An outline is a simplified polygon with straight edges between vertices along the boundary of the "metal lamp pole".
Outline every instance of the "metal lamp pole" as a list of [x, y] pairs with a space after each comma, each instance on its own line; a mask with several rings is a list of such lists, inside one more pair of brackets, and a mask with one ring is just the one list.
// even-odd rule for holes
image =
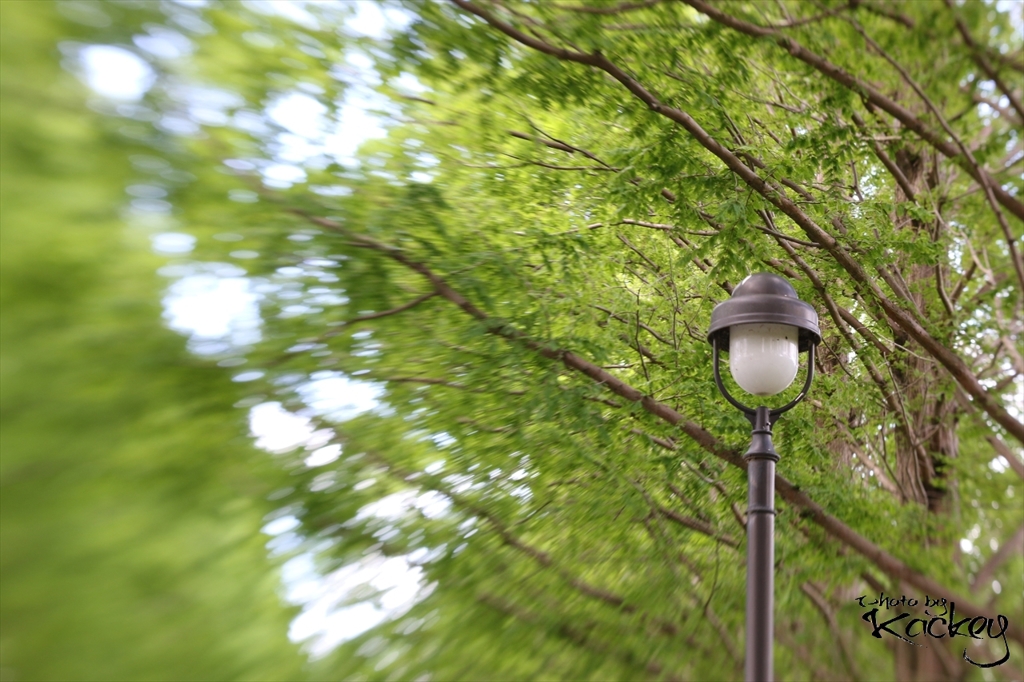
[[[714, 308], [708, 338], [713, 347], [714, 380], [724, 397], [745, 414], [752, 427], [751, 444], [744, 456], [748, 466], [746, 646], [745, 682], [773, 682], [774, 518], [774, 488], [775, 466], [779, 459], [772, 442], [772, 425], [780, 415], [791, 409], [805, 397], [813, 379], [815, 346], [820, 342], [817, 314], [811, 306], [798, 298], [794, 289], [785, 279], [766, 272], [749, 276], [735, 288], [732, 297]], [[742, 389], [761, 396], [775, 395], [789, 386], [796, 376], [798, 352], [808, 352], [808, 364], [804, 386], [797, 397], [780, 408], [748, 407], [733, 397], [723, 384], [720, 373], [720, 354], [730, 352], [730, 338], [734, 341], [730, 370]]]

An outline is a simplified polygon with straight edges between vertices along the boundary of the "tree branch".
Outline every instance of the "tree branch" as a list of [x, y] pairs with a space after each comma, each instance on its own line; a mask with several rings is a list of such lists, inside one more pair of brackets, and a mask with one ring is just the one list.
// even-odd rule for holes
[[[971, 395], [992, 418], [1020, 441], [1024, 443], [1024, 424], [1013, 417], [999, 401], [986, 390], [959, 356], [930, 335], [913, 315], [886, 297], [874, 280], [854, 258], [826, 231], [819, 226], [777, 187], [759, 176], [734, 154], [714, 139], [687, 113], [662, 103], [640, 83], [599, 52], [588, 54], [553, 46], [523, 33], [467, 0], [450, 0], [456, 5], [480, 17], [497, 29], [521, 43], [557, 58], [599, 68], [607, 73], [652, 110], [683, 127], [703, 146], [724, 162], [726, 166], [749, 186], [787, 215], [815, 242], [828, 251], [853, 279], [871, 293], [890, 317], [945, 367], [966, 392]], [[723, 17], [733, 24], [738, 22], [698, 0], [682, 0], [713, 18]], [[755, 36], [774, 35], [774, 32], [742, 22], [737, 23], [754, 31]], [[1011, 201], [1017, 203], [1024, 219], [1024, 206], [1011, 197]], [[786, 38], [796, 49], [802, 47]], [[837, 67], [831, 66], [832, 71], [840, 71]]]
[[899, 13], [863, 0], [849, 0], [849, 4], [853, 7], [861, 8], [877, 15], [884, 17], [901, 24], [911, 29], [915, 29], [915, 22], [910, 18], [905, 15]]
[[739, 542], [733, 538], [727, 535], [719, 534], [710, 524], [695, 518], [687, 516], [668, 508], [659, 506], [656, 510], [664, 517], [680, 525], [703, 534], [734, 549], [739, 547]]
[[631, 321], [619, 315], [604, 307], [594, 304], [590, 306], [607, 314], [614, 319], [628, 325], [635, 324], [649, 333], [662, 343], [670, 347], [675, 348], [672, 343], [652, 328], [643, 322]]
[[977, 573], [972, 583], [971, 590], [976, 591], [982, 589], [990, 585], [998, 568], [1015, 555], [1024, 551], [1024, 524], [1021, 524], [1014, 533], [986, 562]]
[[[1010, 253], [1010, 257], [1017, 274], [1020, 291], [1024, 294], [1024, 263], [1015, 243], [1015, 237], [1006, 221], [994, 194], [993, 181], [977, 161], [973, 154], [952, 129], [939, 110], [923, 90], [902, 66], [868, 35], [858, 22], [851, 20], [850, 22], [858, 32], [873, 49], [897, 70], [903, 79], [916, 93], [928, 109], [936, 118], [947, 135], [952, 139], [962, 155], [962, 157], [969, 166], [966, 170], [977, 179], [984, 191], [986, 198], [1003, 232]], [[946, 0], [948, 6], [951, 0]]]
[[[494, 392], [475, 388], [458, 383], [436, 378], [424, 377], [390, 376], [377, 379], [379, 381], [397, 383], [410, 383], [428, 385], [438, 385], [474, 393], [483, 394], [490, 394]], [[509, 395], [520, 396], [525, 395], [525, 391], [509, 390], [500, 392]]]
[[[688, 419], [671, 407], [649, 396], [573, 352], [537, 342], [507, 323], [490, 317], [449, 285], [427, 266], [411, 258], [402, 250], [363, 235], [352, 234], [339, 223], [323, 218], [318, 218], [297, 212], [316, 224], [341, 233], [355, 243], [378, 251], [395, 261], [425, 277], [437, 290], [439, 294], [485, 325], [488, 332], [521, 344], [546, 358], [560, 362], [569, 368], [579, 372], [623, 398], [637, 404], [650, 414], [679, 429], [705, 451], [731, 465], [746, 470], [746, 463], [738, 451], [727, 446], [698, 424]], [[790, 504], [801, 509], [801, 515], [823, 528], [828, 533], [856, 551], [895, 579], [908, 583], [927, 593], [947, 595], [963, 606], [964, 612], [995, 617], [993, 609], [977, 606], [902, 562], [829, 514], [798, 487], [777, 473], [775, 483], [779, 495]], [[1024, 645], [1024, 632], [1012, 624], [1008, 635]]]
[[[604, 656], [610, 652], [623, 663], [632, 667], [641, 667], [649, 674], [657, 677], [662, 674], [663, 666], [655, 661], [639, 662], [632, 651], [620, 651], [605, 642], [595, 642], [586, 632], [589, 627], [581, 629], [567, 622], [553, 623], [552, 632], [574, 644], [594, 653]], [[484, 593], [476, 597], [482, 604], [506, 614], [532, 627], [545, 624], [547, 620], [526, 611], [496, 595]], [[687, 644], [692, 647], [697, 647], [692, 638], [688, 637]], [[552, 608], [547, 612], [555, 612]]]
[[[857, 93], [867, 101], [890, 114], [945, 156], [959, 165], [980, 183], [988, 180], [988, 174], [967, 159], [956, 146], [925, 125], [922, 121], [901, 105], [883, 94], [867, 82], [856, 77], [835, 64], [805, 48], [794, 39], [777, 31], [750, 23], [732, 16], [700, 0], [681, 0], [693, 8], [717, 22], [742, 33], [755, 37], [772, 39], [796, 58], [811, 66], [824, 75]], [[1019, 219], [1024, 220], [1024, 204], [995, 183], [990, 183], [996, 200]], [[571, 60], [571, 56], [552, 55]], [[465, 0], [451, 0], [458, 3], [465, 3]]]
[[1017, 114], [1020, 121], [1024, 121], [1024, 105], [987, 59], [980, 47], [973, 38], [968, 28], [958, 14], [951, 0], [943, 0], [953, 16], [959, 33], [971, 51], [975, 61], [1006, 97]]
[[[405, 304], [392, 309], [363, 315], [333, 323], [335, 328], [322, 334], [316, 338], [316, 343], [320, 343], [343, 333], [348, 326], [362, 322], [398, 314], [412, 308], [437, 295], [437, 291], [430, 291]], [[285, 354], [268, 362], [268, 366], [276, 366], [290, 358], [301, 355], [303, 351], [297, 351]]]
[[843, 663], [851, 680], [859, 682], [862, 678], [840, 629], [835, 615], [835, 611], [828, 603], [824, 596], [814, 584], [808, 581], [799, 586], [801, 590], [809, 599], [822, 616], [832, 636], [833, 641], [838, 645]]
[[627, 2], [608, 7], [576, 6], [556, 5], [557, 9], [565, 11], [598, 15], [613, 15], [652, 7], [664, 0], [643, 0], [645, 1], [631, 3]]
[[872, 136], [868, 133], [865, 122], [855, 111], [852, 117], [858, 128], [862, 131], [876, 155], [893, 177], [903, 192], [908, 201], [915, 201], [915, 193], [904, 173], [891, 159]]
[[996, 451], [1007, 460], [1009, 465], [1018, 475], [1024, 481], [1024, 461], [1019, 456], [1015, 455], [1005, 443], [997, 435], [989, 435], [987, 439]]
[[418, 297], [407, 303], [397, 307], [388, 310], [361, 315], [341, 322], [338, 326], [349, 326], [357, 323], [389, 316], [397, 314], [410, 309], [431, 298], [438, 295], [437, 291], [432, 291]]
[[509, 131], [509, 134], [513, 137], [541, 144], [554, 149], [566, 152], [570, 154], [578, 153], [611, 170], [611, 166], [589, 151], [570, 145], [564, 142], [528, 134], [516, 131]]

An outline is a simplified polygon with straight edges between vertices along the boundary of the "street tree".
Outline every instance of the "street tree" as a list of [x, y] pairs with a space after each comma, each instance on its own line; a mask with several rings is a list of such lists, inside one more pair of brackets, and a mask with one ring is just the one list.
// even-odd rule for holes
[[[711, 311], [751, 272], [780, 273], [818, 310], [823, 337], [811, 397], [777, 424], [776, 668], [780, 679], [947, 680], [1014, 678], [1024, 661], [1024, 484], [1021, 338], [1024, 274], [1021, 256], [1024, 64], [1020, 8], [974, 2], [788, 2], [455, 0], [384, 5], [390, 32], [356, 34], [350, 5], [307, 4], [289, 13], [263, 5], [168, 6], [166, 23], [123, 43], [159, 74], [143, 102], [110, 113], [182, 174], [153, 166], [139, 182], [165, 190], [169, 204], [150, 208], [199, 241], [188, 262], [234, 262], [261, 295], [262, 341], [203, 352], [258, 379], [249, 405], [272, 402], [310, 421], [341, 453], [323, 464], [298, 451], [279, 457], [292, 481], [275, 496], [324, 573], [369, 560], [403, 557], [422, 586], [412, 604], [317, 661], [316, 670], [372, 679], [735, 679], [742, 676], [747, 423], [716, 392], [706, 334]], [[863, 619], [880, 594], [955, 604], [957, 613], [994, 623], [980, 639], [875, 629]], [[319, 407], [311, 384], [333, 378], [379, 391], [376, 406], [355, 416]], [[359, 99], [377, 111], [384, 129], [351, 156], [338, 150], [360, 133], [350, 107]], [[371, 589], [349, 595], [352, 601], [383, 599]], [[881, 606], [878, 623], [902, 612]], [[184, 46], [162, 55], [158, 40]]]

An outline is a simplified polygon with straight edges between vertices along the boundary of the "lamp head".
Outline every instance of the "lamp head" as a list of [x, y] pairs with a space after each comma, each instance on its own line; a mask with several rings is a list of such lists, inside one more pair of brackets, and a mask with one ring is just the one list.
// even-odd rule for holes
[[784, 278], [768, 273], [758, 273], [749, 276], [736, 286], [731, 297], [714, 308], [707, 338], [723, 352], [730, 353], [730, 371], [741, 388], [752, 394], [766, 396], [780, 393], [792, 383], [798, 368], [798, 355], [821, 342], [817, 313], [811, 305], [799, 299], [794, 288]]

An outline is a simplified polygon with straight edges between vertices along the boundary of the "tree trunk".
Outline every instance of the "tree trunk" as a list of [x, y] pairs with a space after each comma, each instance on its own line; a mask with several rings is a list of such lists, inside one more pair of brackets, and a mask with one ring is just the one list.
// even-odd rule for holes
[[914, 646], [897, 640], [894, 646], [896, 681], [901, 682], [961, 682], [967, 677], [964, 662], [949, 651], [948, 640], [930, 639], [925, 646]]
[[[947, 514], [951, 508], [951, 485], [947, 477], [948, 463], [958, 455], [957, 425], [958, 411], [948, 376], [916, 343], [904, 335], [895, 334], [897, 360], [892, 363], [894, 387], [903, 414], [893, 416], [904, 423], [896, 431], [896, 477], [907, 502], [923, 506], [932, 514]], [[929, 639], [920, 647], [899, 641], [895, 642], [895, 676], [898, 682], [958, 682], [967, 674], [962, 660], [949, 650], [949, 639]], [[906, 255], [898, 253], [890, 273], [896, 286], [903, 288], [903, 296], [924, 318], [935, 320], [947, 314], [945, 307], [936, 305], [936, 297], [924, 293], [935, 292], [948, 277], [948, 268], [943, 262], [935, 265], [908, 262]], [[895, 161], [915, 193], [929, 191], [940, 185], [934, 156], [902, 148], [895, 152]], [[912, 218], [893, 216], [897, 230], [911, 230], [920, 235], [926, 232], [933, 241], [944, 238], [945, 224], [937, 220], [928, 225]], [[897, 202], [909, 200], [902, 189], [897, 186], [896, 195]], [[926, 535], [921, 541], [927, 546], [929, 539]], [[925, 595], [913, 594], [921, 600]]]

